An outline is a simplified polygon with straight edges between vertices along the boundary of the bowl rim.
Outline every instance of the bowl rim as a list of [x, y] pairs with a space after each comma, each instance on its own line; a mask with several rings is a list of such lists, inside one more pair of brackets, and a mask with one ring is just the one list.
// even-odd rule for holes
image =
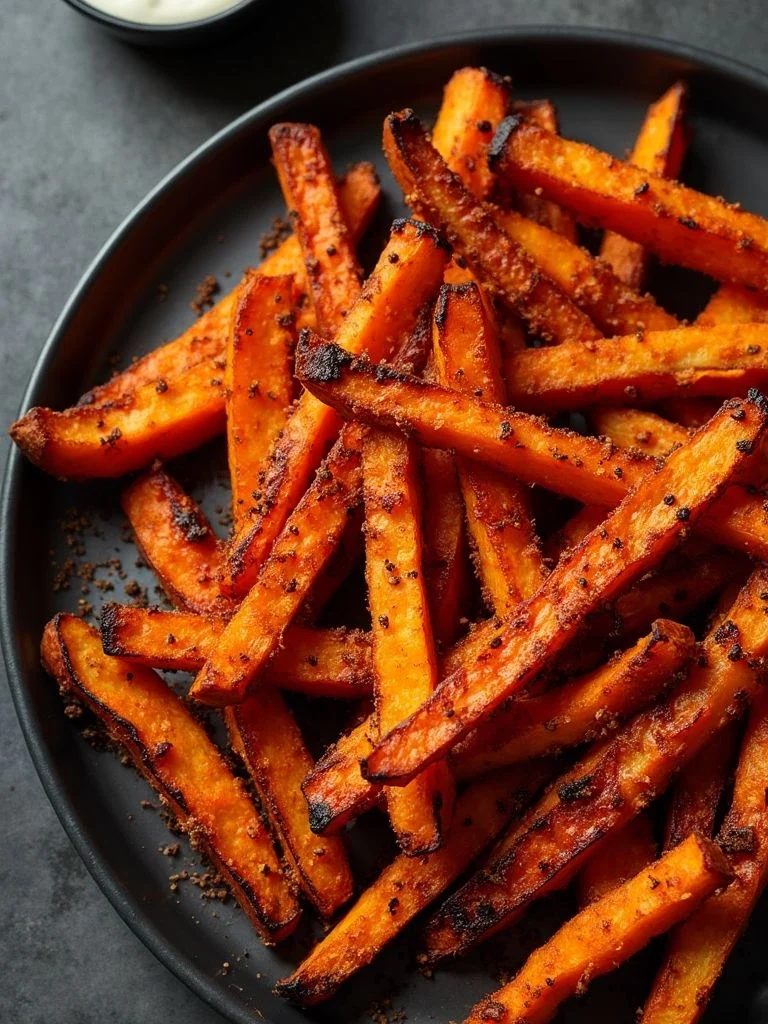
[[67, 4], [79, 13], [115, 32], [126, 33], [144, 34], [161, 37], [165, 35], [176, 35], [180, 33], [192, 33], [215, 27], [246, 8], [260, 4], [264, 0], [236, 0], [227, 8], [209, 16], [191, 21], [184, 21], [159, 24], [129, 20], [106, 12], [86, 0], [64, 0]]
[[[336, 65], [297, 82], [256, 105], [213, 134], [160, 180], [119, 224], [85, 270], [57, 318], [37, 358], [19, 406], [19, 416], [28, 409], [47, 374], [56, 349], [78, 307], [102, 268], [132, 229], [178, 179], [210, 156], [221, 144], [254, 123], [270, 117], [288, 103], [294, 103], [384, 63], [424, 55], [432, 51], [522, 43], [533, 46], [559, 40], [567, 43], [640, 49], [694, 63], [768, 92], [768, 73], [735, 58], [723, 56], [701, 47], [641, 33], [610, 29], [532, 24], [453, 33], [378, 50]], [[139, 899], [121, 886], [112, 867], [89, 840], [59, 778], [59, 770], [36, 725], [32, 705], [28, 702], [18, 643], [12, 569], [16, 534], [16, 494], [24, 464], [23, 454], [10, 442], [0, 500], [0, 643], [14, 706], [30, 756], [45, 792], [69, 838], [92, 877], [118, 914], [156, 958], [210, 1007], [236, 1024], [252, 1024], [254, 1014], [222, 997], [220, 989], [196, 969], [194, 963], [170, 945], [144, 913]], [[66, 0], [72, 5], [86, 7], [82, 0]], [[236, 9], [258, 0], [245, 0]]]

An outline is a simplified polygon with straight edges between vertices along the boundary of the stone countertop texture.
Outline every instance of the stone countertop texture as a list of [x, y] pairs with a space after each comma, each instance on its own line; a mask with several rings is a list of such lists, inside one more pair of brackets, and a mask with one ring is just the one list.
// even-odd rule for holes
[[[768, 70], [764, 0], [742, 0], [737, 9], [715, 0], [538, 0], [534, 7], [520, 0], [326, 0], [320, 9], [304, 0], [294, 0], [287, 19], [284, 4], [267, 2], [261, 29], [267, 61], [257, 45], [220, 44], [201, 67], [183, 53], [135, 49], [111, 39], [59, 0], [3, 0], [0, 15], [0, 258], [2, 262], [0, 369], [0, 422], [9, 423], [16, 415], [22, 391], [54, 318], [100, 245], [145, 193], [182, 158], [230, 120], [282, 88], [324, 68], [374, 50], [463, 30], [536, 23], [620, 28], [696, 44]], [[0, 950], [6, 982], [0, 989], [0, 1020], [5, 1024], [153, 1024], [159, 1020], [212, 1024], [222, 1020], [160, 965], [119, 919], [79, 861], [44, 794], [27, 753], [5, 684], [0, 686], [0, 796], [4, 823], [0, 833], [0, 888], [4, 910]]]

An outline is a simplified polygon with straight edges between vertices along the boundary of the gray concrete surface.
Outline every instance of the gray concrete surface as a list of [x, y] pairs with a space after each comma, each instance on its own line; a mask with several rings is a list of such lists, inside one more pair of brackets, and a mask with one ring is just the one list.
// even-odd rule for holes
[[[15, 414], [24, 385], [54, 317], [102, 241], [153, 184], [208, 135], [272, 92], [326, 66], [379, 48], [465, 29], [531, 23], [585, 25], [630, 29], [705, 46], [767, 69], [764, 0], [743, 0], [738, 6], [707, 0], [453, 0], [329, 0], [322, 3], [267, 3], [263, 24], [245, 44], [221, 46], [201, 64], [188, 54], [134, 50], [105, 36], [59, 0], [2, 0], [0, 7], [0, 325], [0, 422], [8, 423]], [[172, 977], [122, 924], [79, 862], [44, 795], [26, 751], [5, 685], [0, 684], [0, 898], [3, 907], [0, 942], [4, 981], [0, 989], [0, 1020], [5, 1024], [149, 1024], [159, 1020], [209, 1024], [221, 1019]]]

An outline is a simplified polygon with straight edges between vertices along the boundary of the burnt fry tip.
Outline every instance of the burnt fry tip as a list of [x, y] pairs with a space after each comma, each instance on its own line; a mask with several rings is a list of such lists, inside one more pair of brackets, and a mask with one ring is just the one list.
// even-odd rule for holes
[[507, 142], [512, 135], [524, 122], [524, 117], [520, 114], [513, 114], [506, 117], [501, 121], [487, 150], [487, 164], [493, 170], [502, 159]]

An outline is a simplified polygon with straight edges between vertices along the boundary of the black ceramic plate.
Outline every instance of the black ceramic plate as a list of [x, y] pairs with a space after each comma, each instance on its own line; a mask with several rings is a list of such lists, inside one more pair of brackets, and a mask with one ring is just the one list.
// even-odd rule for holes
[[[679, 76], [691, 82], [694, 138], [684, 176], [691, 184], [767, 215], [768, 130], [765, 117], [768, 80], [757, 72], [686, 48], [616, 34], [549, 30], [526, 30], [471, 37], [377, 55], [311, 79], [265, 103], [216, 136], [160, 184], [111, 239], [81, 282], [46, 344], [22, 404], [64, 407], [107, 372], [110, 352], [122, 363], [176, 335], [192, 319], [188, 304], [200, 279], [211, 272], [233, 285], [243, 267], [258, 260], [258, 238], [283, 207], [268, 157], [266, 130], [273, 121], [289, 119], [316, 121], [322, 128], [337, 167], [370, 158], [384, 171], [379, 145], [382, 118], [388, 111], [410, 105], [429, 117], [436, 109], [442, 85], [456, 67], [480, 63], [513, 76], [521, 97], [549, 96], [557, 102], [564, 132], [622, 154], [631, 143], [647, 104]], [[299, 936], [286, 951], [265, 951], [235, 907], [205, 902], [189, 884], [170, 893], [168, 874], [195, 860], [186, 848], [172, 861], [157, 852], [169, 838], [157, 814], [139, 806], [149, 794], [144, 784], [109, 754], [96, 752], [64, 717], [60, 699], [39, 666], [38, 644], [44, 622], [59, 608], [73, 609], [79, 598], [97, 604], [100, 590], [81, 595], [82, 580], [73, 579], [69, 591], [53, 591], [54, 576], [71, 552], [59, 526], [69, 507], [90, 508], [94, 519], [82, 540], [92, 561], [120, 557], [129, 574], [151, 589], [154, 581], [133, 564], [137, 553], [122, 537], [117, 484], [65, 485], [44, 477], [14, 452], [10, 458], [3, 497], [2, 639], [10, 681], [23, 729], [45, 788], [78, 851], [115, 908], [165, 964], [233, 1022], [252, 1022], [255, 1013], [276, 1024], [306, 1020], [353, 1022], [367, 1020], [371, 999], [389, 996], [413, 1024], [462, 1019], [469, 1006], [490, 987], [495, 968], [514, 969], [526, 949], [542, 938], [558, 906], [535, 906], [524, 926], [492, 954], [488, 949], [430, 980], [413, 970], [408, 937], [360, 975], [330, 1004], [305, 1015], [272, 997], [270, 988], [307, 946], [308, 935]], [[716, 995], [707, 1020], [767, 1021], [768, 976], [758, 938], [767, 921], [759, 910]], [[630, 1020], [645, 991], [654, 954], [653, 949], [592, 989], [586, 1001], [568, 1011], [567, 1020]], [[213, 444], [203, 457], [181, 460], [173, 469], [211, 509], [227, 501], [218, 484], [224, 449]], [[669, 274], [659, 282], [676, 312], [691, 313], [697, 300], [684, 275]], [[375, 821], [359, 829], [355, 841], [363, 855], [380, 844]], [[98, 572], [116, 587], [108, 596], [120, 599], [126, 581], [107, 568]], [[384, 221], [399, 208], [393, 197], [383, 214]], [[395, 197], [390, 178], [384, 173], [384, 188]]]

